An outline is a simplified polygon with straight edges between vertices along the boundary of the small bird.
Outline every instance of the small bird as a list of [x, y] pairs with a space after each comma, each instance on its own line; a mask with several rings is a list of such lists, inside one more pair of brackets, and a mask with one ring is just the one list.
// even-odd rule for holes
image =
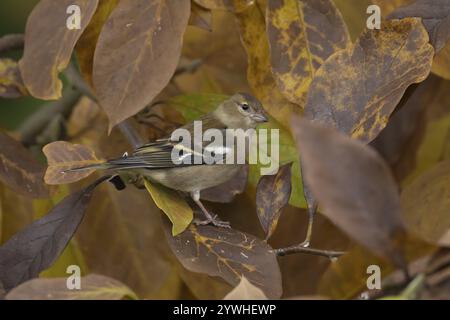
[[[126, 172], [143, 177], [172, 189], [189, 193], [194, 202], [198, 205], [207, 220], [196, 220], [196, 224], [212, 224], [219, 227], [229, 227], [229, 223], [218, 219], [217, 215], [211, 214], [200, 201], [200, 192], [205, 189], [220, 185], [236, 175], [244, 164], [233, 163], [228, 165], [226, 162], [207, 164], [211, 162], [191, 163], [187, 164], [182, 162], [183, 157], [196, 155], [192, 144], [189, 148], [178, 140], [173, 140], [170, 136], [144, 145], [138, 148], [131, 154], [99, 164], [67, 170], [74, 171], [89, 169], [100, 169]], [[222, 103], [213, 111], [195, 121], [201, 121], [203, 133], [209, 129], [217, 129], [223, 132], [227, 129], [255, 129], [259, 123], [267, 122], [268, 118], [261, 103], [254, 97], [245, 93], [237, 93]], [[194, 121], [181, 127], [194, 135]], [[180, 159], [173, 159], [174, 150], [180, 152]], [[227, 158], [228, 154], [222, 147], [218, 152], [224, 152], [223, 158]], [[202, 146], [209, 144], [202, 141]]]

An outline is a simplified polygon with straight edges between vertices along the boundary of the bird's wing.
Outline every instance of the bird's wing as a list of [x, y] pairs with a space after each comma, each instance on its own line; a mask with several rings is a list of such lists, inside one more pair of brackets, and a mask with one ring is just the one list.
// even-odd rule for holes
[[[190, 141], [174, 141], [169, 138], [160, 139], [137, 148], [132, 155], [108, 161], [108, 163], [118, 169], [134, 169], [138, 168], [157, 169], [170, 168], [183, 166], [196, 165], [211, 163], [206, 157], [210, 156], [214, 157], [216, 154], [224, 160], [226, 157], [228, 150], [225, 145], [225, 127], [219, 122], [210, 116], [206, 116], [200, 119], [202, 122], [202, 131], [212, 128], [218, 129], [222, 131], [223, 141], [223, 145], [208, 150], [210, 142], [202, 142], [202, 147], [207, 149], [210, 153], [199, 152], [192, 146]], [[192, 140], [193, 139], [194, 125], [191, 123], [182, 127], [190, 132]]]

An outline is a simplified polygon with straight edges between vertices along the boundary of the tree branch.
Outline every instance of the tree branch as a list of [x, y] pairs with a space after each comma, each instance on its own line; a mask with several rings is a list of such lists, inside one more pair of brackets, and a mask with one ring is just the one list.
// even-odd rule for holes
[[22, 34], [10, 34], [4, 36], [0, 38], [0, 52], [10, 51], [12, 50], [19, 49], [23, 48], [24, 44], [24, 35]]
[[327, 257], [330, 259], [337, 258], [346, 253], [347, 252], [339, 251], [323, 250], [306, 247], [304, 247], [301, 245], [294, 245], [296, 246], [292, 246], [284, 248], [274, 249], [274, 253], [275, 252], [277, 256], [283, 256], [291, 254], [301, 253]]

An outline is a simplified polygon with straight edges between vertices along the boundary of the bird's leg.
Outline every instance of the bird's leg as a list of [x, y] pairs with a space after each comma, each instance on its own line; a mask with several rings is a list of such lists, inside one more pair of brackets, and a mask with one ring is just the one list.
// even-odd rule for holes
[[312, 206], [308, 206], [308, 222], [307, 231], [305, 239], [300, 245], [300, 246], [305, 247], [309, 247], [310, 245], [312, 234], [313, 225], [315, 214], [317, 210], [317, 204], [315, 201]]
[[230, 228], [230, 223], [225, 221], [220, 220], [217, 215], [213, 215], [210, 213], [208, 211], [203, 205], [200, 200], [200, 191], [193, 191], [195, 192], [191, 192], [191, 197], [194, 201], [199, 207], [205, 216], [207, 220], [203, 220], [195, 219], [194, 222], [195, 224], [200, 225], [205, 225], [212, 224], [215, 226], [225, 228]]

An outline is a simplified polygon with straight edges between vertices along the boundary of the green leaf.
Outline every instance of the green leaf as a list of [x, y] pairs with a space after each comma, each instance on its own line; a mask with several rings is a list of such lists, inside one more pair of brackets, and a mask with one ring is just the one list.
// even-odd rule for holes
[[152, 184], [147, 180], [145, 180], [145, 186], [148, 191], [153, 199], [155, 203], [168, 217], [172, 223], [172, 235], [175, 236], [183, 232], [189, 225], [193, 219], [193, 211], [184, 199], [183, 199], [174, 191], [159, 185], [157, 186]]

